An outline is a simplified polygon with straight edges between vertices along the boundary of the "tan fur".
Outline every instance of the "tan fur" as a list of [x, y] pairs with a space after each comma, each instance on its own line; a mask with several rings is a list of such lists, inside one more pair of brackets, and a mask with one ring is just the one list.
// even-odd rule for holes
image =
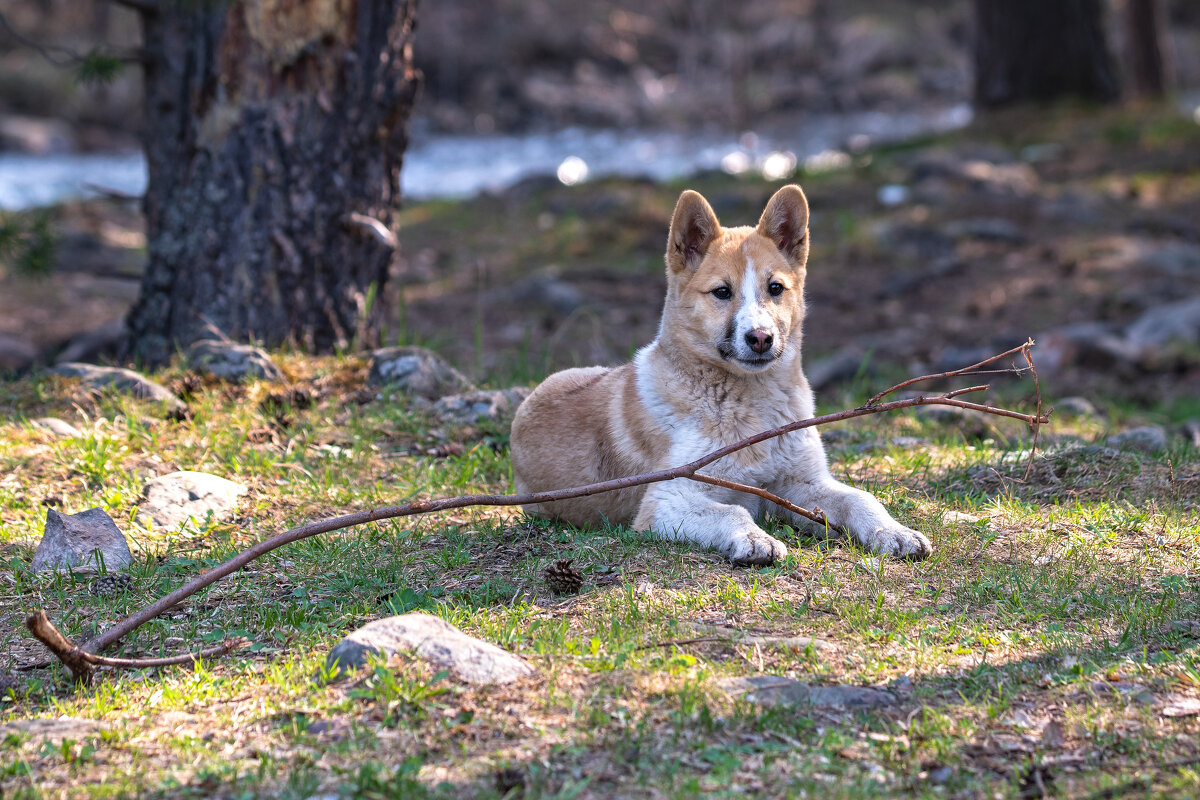
[[[666, 255], [668, 287], [658, 338], [640, 351], [634, 362], [615, 368], [572, 369], [549, 376], [519, 408], [513, 424], [511, 446], [517, 491], [539, 491], [582, 485], [680, 465], [722, 446], [813, 413], [812, 394], [801, 368], [801, 331], [806, 309], [803, 294], [808, 248], [808, 205], [799, 187], [789, 185], [772, 197], [756, 227], [722, 228], [708, 203], [697, 192], [683, 192], [673, 214]], [[786, 555], [786, 547], [760, 529], [751, 516], [765, 510], [756, 497], [687, 481], [675, 481], [528, 508], [531, 513], [552, 515], [579, 526], [606, 520], [716, 548], [737, 562], [766, 563]], [[818, 435], [810, 429], [746, 448], [706, 468], [707, 473], [767, 488], [801, 505], [818, 505], [876, 552], [919, 557], [930, 552], [927, 539], [894, 521], [873, 497], [831, 479]]]

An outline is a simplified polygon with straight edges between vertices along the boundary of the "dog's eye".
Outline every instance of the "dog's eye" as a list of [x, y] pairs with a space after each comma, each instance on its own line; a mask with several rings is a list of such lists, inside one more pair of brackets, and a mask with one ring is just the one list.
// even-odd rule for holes
[[785, 289], [784, 285], [776, 281], [774, 281], [768, 284], [768, 291], [771, 296], [779, 296]]
[[730, 288], [725, 286], [721, 286], [711, 291], [711, 294], [718, 299], [723, 300], [729, 300], [732, 296], [732, 292]]

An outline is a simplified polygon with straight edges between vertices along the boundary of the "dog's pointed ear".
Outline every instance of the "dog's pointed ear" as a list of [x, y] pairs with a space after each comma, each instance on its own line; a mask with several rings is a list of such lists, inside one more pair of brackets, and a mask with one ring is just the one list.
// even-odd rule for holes
[[680, 196], [674, 211], [667, 244], [666, 263], [670, 272], [678, 272], [688, 269], [694, 269], [699, 265], [713, 240], [721, 234], [721, 226], [711, 207], [701, 194], [691, 190], [685, 190]]
[[788, 185], [777, 191], [767, 204], [757, 228], [758, 233], [769, 238], [784, 255], [797, 266], [804, 266], [808, 253], [808, 228], [809, 210], [805, 196], [798, 185]]

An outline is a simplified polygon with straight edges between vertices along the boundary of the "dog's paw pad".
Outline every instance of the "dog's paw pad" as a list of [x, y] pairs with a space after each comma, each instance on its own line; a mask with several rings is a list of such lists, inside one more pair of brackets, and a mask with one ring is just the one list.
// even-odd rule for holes
[[769, 565], [787, 558], [787, 549], [784, 543], [761, 531], [755, 531], [737, 537], [726, 552], [731, 562], [737, 565]]

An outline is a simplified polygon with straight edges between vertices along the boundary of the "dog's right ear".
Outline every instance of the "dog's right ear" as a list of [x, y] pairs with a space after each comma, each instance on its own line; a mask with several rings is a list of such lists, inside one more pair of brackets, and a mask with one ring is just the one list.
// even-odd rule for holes
[[680, 196], [674, 211], [667, 244], [666, 261], [669, 270], [676, 273], [689, 269], [694, 269], [699, 265], [713, 240], [722, 232], [719, 222], [709, 203], [697, 191], [685, 190]]

